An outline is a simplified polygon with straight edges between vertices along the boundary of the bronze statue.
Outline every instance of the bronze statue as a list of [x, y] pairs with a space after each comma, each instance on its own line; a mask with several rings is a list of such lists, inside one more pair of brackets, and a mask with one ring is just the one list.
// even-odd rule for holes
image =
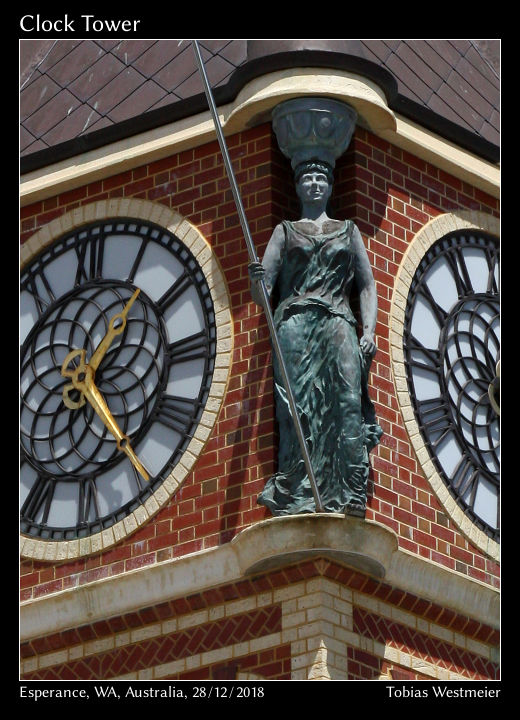
[[[293, 222], [285, 221], [276, 226], [266, 249], [262, 263], [250, 263], [249, 268], [252, 298], [259, 304], [263, 305], [257, 282], [263, 278], [269, 297], [276, 286], [278, 300], [274, 313], [274, 320], [305, 436], [324, 511], [353, 514], [363, 517], [365, 513], [369, 465], [368, 453], [378, 442], [382, 432], [376, 421], [374, 407], [368, 396], [368, 372], [376, 347], [374, 338], [377, 310], [377, 295], [370, 263], [358, 228], [351, 220], [340, 221], [327, 217], [327, 204], [332, 192], [333, 172], [331, 165], [319, 160], [303, 160], [295, 169], [296, 190], [301, 202], [301, 219]], [[276, 357], [273, 359], [276, 409], [280, 438], [278, 470], [268, 481], [258, 500], [276, 515], [315, 512], [315, 503], [297, 439]], [[355, 319], [348, 300], [355, 285], [358, 291], [362, 328], [361, 338], [358, 343]]]

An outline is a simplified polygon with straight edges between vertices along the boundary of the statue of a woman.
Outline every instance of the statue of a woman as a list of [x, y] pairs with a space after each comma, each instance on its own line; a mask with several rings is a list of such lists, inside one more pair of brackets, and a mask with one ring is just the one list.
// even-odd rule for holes
[[[269, 297], [276, 285], [278, 300], [274, 313], [274, 321], [305, 437], [324, 510], [361, 516], [365, 514], [368, 470], [368, 453], [378, 442], [382, 432], [376, 421], [374, 409], [368, 395], [367, 382], [369, 367], [376, 350], [374, 338], [377, 310], [377, 294], [369, 261], [358, 227], [351, 221], [338, 221], [328, 217], [326, 210], [333, 183], [332, 169], [321, 162], [306, 162], [295, 169], [296, 190], [302, 205], [301, 220], [294, 222], [284, 221], [276, 227], [268, 244], [262, 263], [251, 263], [249, 267], [252, 297], [260, 306], [263, 302], [256, 282], [263, 278]], [[275, 398], [280, 440], [277, 473], [268, 480], [257, 501], [277, 515], [315, 512], [315, 503], [288, 404], [277, 361], [274, 357]], [[353, 285], [357, 286], [362, 324], [362, 336], [358, 343], [355, 318], [348, 303]]]

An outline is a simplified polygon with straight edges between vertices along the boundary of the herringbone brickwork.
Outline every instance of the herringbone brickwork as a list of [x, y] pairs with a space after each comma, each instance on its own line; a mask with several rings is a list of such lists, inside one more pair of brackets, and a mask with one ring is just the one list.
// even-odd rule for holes
[[[151, 671], [161, 679], [233, 679], [237, 673], [250, 673], [271, 679], [282, 678], [292, 671], [291, 662], [307, 652], [305, 609], [309, 607], [310, 618], [316, 610], [318, 582], [322, 577], [327, 582], [321, 600], [336, 598], [335, 607], [346, 612], [340, 629], [350, 628], [358, 639], [358, 646], [348, 646], [354, 640], [343, 640], [349, 678], [365, 679], [410, 672], [410, 668], [387, 656], [389, 651], [406, 656], [408, 662], [419, 661], [430, 668], [430, 675], [418, 673], [430, 679], [437, 668], [468, 678], [494, 678], [497, 671], [492, 652], [499, 642], [499, 632], [462, 615], [454, 613], [335, 563], [321, 559], [295, 565], [242, 582], [221, 587], [117, 617], [33, 640], [22, 646], [23, 679], [105, 678]], [[386, 654], [367, 651], [367, 642], [375, 641]], [[381, 614], [369, 610], [374, 601], [378, 603]], [[396, 612], [404, 622], [392, 619]]]
[[205, 680], [209, 679], [224, 680], [234, 680], [241, 677], [259, 677], [276, 680], [291, 680], [291, 646], [288, 644], [243, 656], [236, 660], [207, 667], [200, 668], [189, 672], [170, 676], [163, 679], [174, 680]]
[[[456, 672], [472, 680], [480, 680], [499, 679], [499, 670], [497, 664], [485, 661], [474, 653], [462, 649], [440, 639], [408, 627], [402, 624], [363, 609], [354, 607], [354, 629], [361, 635], [374, 639], [388, 647], [394, 647], [417, 659], [424, 660], [439, 667]], [[380, 671], [381, 660], [357, 650], [352, 659], [360, 664]]]
[[122, 647], [75, 661], [56, 665], [51, 668], [31, 673], [24, 677], [25, 680], [70, 680], [107, 679], [142, 670], [152, 666], [168, 663], [179, 659], [253, 639], [281, 630], [281, 606], [272, 606], [249, 613], [204, 624], [178, 632]]

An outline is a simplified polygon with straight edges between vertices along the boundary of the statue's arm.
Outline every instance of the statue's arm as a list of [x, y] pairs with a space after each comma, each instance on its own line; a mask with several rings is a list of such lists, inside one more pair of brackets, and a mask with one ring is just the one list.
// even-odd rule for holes
[[264, 280], [268, 296], [270, 297], [277, 280], [278, 275], [282, 262], [285, 243], [285, 233], [283, 224], [279, 224], [275, 228], [267, 246], [263, 259], [261, 263], [250, 263], [248, 267], [251, 283], [250, 289], [253, 300], [259, 305], [263, 306], [262, 297], [259, 285], [260, 280]]
[[355, 225], [353, 233], [352, 240], [355, 256], [355, 271], [356, 281], [359, 293], [361, 318], [362, 322], [362, 336], [360, 340], [360, 346], [363, 352], [372, 355], [376, 352], [376, 347], [374, 337], [377, 319], [377, 293], [374, 278], [366, 250], [358, 228]]

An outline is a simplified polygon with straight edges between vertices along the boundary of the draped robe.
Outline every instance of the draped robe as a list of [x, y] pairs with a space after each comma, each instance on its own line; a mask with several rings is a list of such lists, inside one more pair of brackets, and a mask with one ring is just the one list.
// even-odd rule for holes
[[[360, 350], [356, 330], [356, 322], [348, 301], [355, 278], [355, 258], [351, 240], [355, 224], [347, 220], [334, 232], [314, 235], [303, 232], [288, 221], [284, 221], [285, 241], [277, 280], [279, 301], [274, 313], [274, 320], [324, 509], [328, 512], [343, 512], [350, 503], [365, 507], [369, 466], [368, 453], [378, 442], [382, 431], [376, 421], [374, 407], [368, 395], [368, 373], [371, 359]], [[275, 515], [315, 512], [315, 501], [298, 442], [276, 356], [274, 360], [275, 399], [280, 438], [277, 473], [267, 481], [257, 503], [268, 506]]]

